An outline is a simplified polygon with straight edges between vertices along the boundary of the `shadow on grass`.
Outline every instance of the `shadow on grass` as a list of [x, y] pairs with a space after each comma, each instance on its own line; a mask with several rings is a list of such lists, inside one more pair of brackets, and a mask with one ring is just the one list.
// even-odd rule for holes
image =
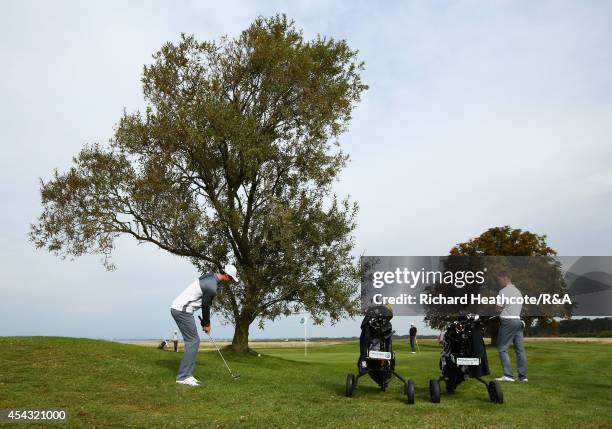
[[[463, 401], [461, 402], [470, 401], [475, 401], [479, 403], [486, 403], [496, 405], [498, 405], [491, 402], [488, 392], [486, 387], [484, 386], [476, 392], [471, 391], [465, 392], [461, 392], [461, 390], [466, 390], [458, 386], [457, 390], [450, 392], [445, 389], [441, 387], [441, 402], [446, 401]], [[427, 388], [427, 396], [429, 399], [429, 392]]]
[[[368, 377], [367, 375], [360, 379], [357, 387], [355, 390], [353, 395], [373, 395], [388, 394], [396, 387], [403, 390], [403, 388], [399, 382], [391, 382], [386, 392], [382, 392], [379, 386], [374, 384], [372, 380], [363, 378]], [[320, 380], [316, 383], [324, 389], [331, 392], [339, 396], [345, 396], [346, 382], [346, 376], [331, 380], [330, 379]]]
[[168, 370], [168, 372], [175, 373], [178, 371], [179, 363], [179, 361], [175, 360], [159, 360], [155, 361], [156, 364], [157, 365], [164, 368]]
[[[401, 399], [403, 402], [406, 398], [403, 388], [398, 380], [392, 380], [388, 387], [386, 392], [382, 392], [380, 388], [371, 380], [362, 378], [357, 388], [354, 392], [353, 397], [360, 397], [374, 399], [380, 399], [380, 395], [390, 396], [389, 398]], [[317, 385], [321, 386], [323, 389], [341, 397], [345, 397], [345, 378], [332, 379], [318, 380]], [[424, 384], [415, 384], [415, 401], [431, 403], [429, 386]], [[460, 394], [446, 392], [442, 389], [442, 398], [451, 401], [461, 401], [466, 399]], [[489, 403], [488, 393], [483, 386], [481, 397], [477, 392], [474, 398], [470, 399], [485, 403]], [[467, 393], [472, 396], [474, 392]]]

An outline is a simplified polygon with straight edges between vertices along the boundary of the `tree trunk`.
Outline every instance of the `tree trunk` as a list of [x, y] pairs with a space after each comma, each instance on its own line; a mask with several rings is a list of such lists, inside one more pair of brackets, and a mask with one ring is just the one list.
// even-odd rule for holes
[[249, 336], [249, 330], [250, 322], [248, 316], [247, 318], [243, 312], [240, 316], [236, 322], [234, 334], [231, 347], [233, 351], [243, 353], [249, 352], [248, 342]]

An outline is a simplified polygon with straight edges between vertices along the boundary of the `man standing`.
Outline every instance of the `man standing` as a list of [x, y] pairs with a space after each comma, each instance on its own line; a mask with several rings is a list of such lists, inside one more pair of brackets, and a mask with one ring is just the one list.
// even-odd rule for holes
[[177, 352], [178, 352], [178, 334], [176, 330], [175, 329], [173, 336], [174, 351]]
[[411, 352], [413, 355], [415, 352], [415, 345], [417, 333], [417, 329], [414, 324], [415, 323], [411, 323], [411, 327], [409, 331], [410, 342]]
[[201, 325], [204, 332], [210, 334], [211, 330], [210, 321], [210, 307], [216, 294], [219, 281], [238, 281], [237, 271], [234, 265], [226, 265], [223, 270], [218, 273], [209, 272], [204, 274], [186, 288], [173, 302], [171, 308], [171, 313], [183, 337], [185, 349], [176, 378], [176, 383], [194, 386], [199, 386], [199, 381], [192, 376], [200, 341], [193, 315], [195, 310], [202, 309]]
[[504, 376], [497, 378], [497, 380], [515, 382], [513, 375], [508, 350], [511, 343], [513, 343], [515, 349], [517, 362], [517, 369], [519, 380], [527, 382], [527, 360], [523, 342], [523, 334], [524, 324], [520, 318], [522, 307], [522, 303], [511, 303], [510, 300], [515, 300], [522, 297], [521, 292], [514, 286], [508, 273], [502, 270], [497, 276], [497, 283], [501, 288], [498, 294], [498, 299], [502, 305], [498, 305], [498, 309], [501, 309], [500, 316], [500, 326], [498, 334], [498, 348]]

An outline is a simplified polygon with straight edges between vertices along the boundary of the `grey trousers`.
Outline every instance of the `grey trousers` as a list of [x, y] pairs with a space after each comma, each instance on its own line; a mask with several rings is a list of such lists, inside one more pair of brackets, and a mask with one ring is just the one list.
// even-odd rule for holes
[[523, 343], [523, 325], [520, 319], [501, 319], [501, 325], [498, 334], [498, 349], [504, 375], [513, 378], [512, 369], [508, 352], [508, 348], [512, 342], [515, 348], [517, 363], [517, 368], [519, 379], [527, 378], [527, 359]]
[[179, 369], [176, 378], [177, 382], [183, 380], [192, 376], [199, 347], [200, 340], [193, 314], [172, 309], [171, 310], [171, 314], [175, 321], [183, 337], [185, 349], [183, 357], [180, 363]]

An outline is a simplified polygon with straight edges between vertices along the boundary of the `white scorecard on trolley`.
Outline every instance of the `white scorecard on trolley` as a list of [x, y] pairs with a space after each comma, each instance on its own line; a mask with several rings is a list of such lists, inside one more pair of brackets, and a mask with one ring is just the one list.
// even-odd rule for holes
[[456, 360], [457, 365], [468, 365], [473, 366], [480, 365], [480, 358], [474, 357], [476, 358], [472, 358], [458, 357]]
[[368, 352], [368, 357], [372, 359], [377, 359], [390, 360], [391, 358], [391, 353], [389, 352], [385, 352], [372, 350]]

